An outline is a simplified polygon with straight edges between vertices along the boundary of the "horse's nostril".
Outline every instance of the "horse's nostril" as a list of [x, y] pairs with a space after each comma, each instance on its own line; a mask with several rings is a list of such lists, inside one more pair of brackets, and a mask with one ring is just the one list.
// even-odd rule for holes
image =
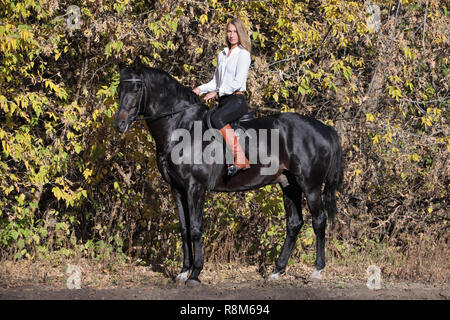
[[117, 130], [123, 133], [124, 132], [125, 132], [127, 128], [127, 124], [125, 120], [117, 120], [119, 121], [115, 121], [114, 125]]
[[122, 120], [123, 121], [120, 121], [118, 125], [118, 129], [123, 133], [127, 131], [128, 127], [128, 125], [126, 121]]

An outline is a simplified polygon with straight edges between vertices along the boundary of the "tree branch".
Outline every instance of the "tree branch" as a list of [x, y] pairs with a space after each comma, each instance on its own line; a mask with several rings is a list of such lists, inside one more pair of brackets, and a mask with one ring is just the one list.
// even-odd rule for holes
[[429, 0], [428, 0], [426, 6], [426, 8], [424, 16], [424, 21], [422, 41], [422, 47], [425, 47], [425, 41], [426, 27], [427, 11], [428, 13]]
[[[398, 20], [398, 15], [399, 9], [401, 5], [401, 0], [398, 0], [395, 18], [394, 25], [394, 29], [391, 37], [391, 41], [389, 46], [388, 49], [387, 53], [389, 53], [392, 47], [393, 42], [395, 37]], [[369, 85], [368, 90], [366, 96], [367, 98], [370, 94], [373, 86], [373, 83], [377, 74], [379, 68], [381, 63], [381, 59], [378, 63], [373, 76]]]

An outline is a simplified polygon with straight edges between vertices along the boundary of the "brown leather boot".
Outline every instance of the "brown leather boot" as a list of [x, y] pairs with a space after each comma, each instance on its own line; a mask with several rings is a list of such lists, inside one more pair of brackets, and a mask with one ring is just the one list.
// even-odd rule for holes
[[228, 167], [228, 175], [231, 176], [235, 174], [240, 170], [244, 170], [250, 168], [250, 164], [244, 153], [235, 133], [231, 126], [228, 124], [223, 127], [220, 131], [228, 148], [232, 151], [234, 156], [235, 162], [234, 164]]

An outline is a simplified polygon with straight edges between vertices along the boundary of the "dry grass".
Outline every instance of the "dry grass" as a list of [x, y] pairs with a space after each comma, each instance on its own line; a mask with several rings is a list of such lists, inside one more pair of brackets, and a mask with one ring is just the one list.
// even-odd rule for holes
[[[82, 271], [82, 287], [103, 289], [119, 287], [123, 288], [164, 286], [171, 285], [180, 266], [169, 266], [164, 273], [154, 271], [151, 266], [140, 266], [136, 263], [108, 262], [99, 262], [92, 259], [80, 259], [48, 259], [44, 261], [36, 261], [22, 260], [17, 262], [9, 261], [0, 262], [0, 288], [7, 288], [29, 286], [42, 286], [56, 290], [66, 288], [67, 275], [66, 271], [69, 264], [78, 265]], [[440, 285], [447, 285], [450, 279], [449, 256], [448, 246], [435, 247], [433, 251], [425, 251], [419, 246], [411, 246], [405, 256], [390, 248], [380, 252], [369, 252], [349, 255], [345, 257], [333, 257], [332, 250], [328, 251], [328, 263], [323, 275], [322, 285], [332, 288], [336, 287], [340, 288], [364, 286], [367, 280], [366, 270], [369, 265], [374, 264], [381, 268], [383, 284], [387, 285], [404, 281]], [[241, 262], [225, 263], [206, 261], [201, 276], [202, 282], [207, 285], [230, 286], [262, 286], [267, 285], [267, 277], [273, 269], [270, 265], [261, 275], [259, 267]], [[293, 261], [276, 285], [299, 286], [308, 286], [313, 285], [309, 280], [309, 275], [314, 267], [309, 264]]]

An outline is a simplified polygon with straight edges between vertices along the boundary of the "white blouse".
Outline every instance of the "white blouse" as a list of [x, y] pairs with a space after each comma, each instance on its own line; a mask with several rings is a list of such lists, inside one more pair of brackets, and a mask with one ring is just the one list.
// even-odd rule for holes
[[229, 48], [225, 48], [222, 52], [220, 52], [217, 59], [218, 63], [215, 71], [213, 79], [209, 82], [200, 86], [200, 94], [209, 93], [207, 92], [217, 91], [220, 97], [225, 95], [229, 95], [237, 91], [245, 92], [246, 88], [246, 82], [249, 68], [251, 61], [251, 57], [249, 52], [240, 45], [231, 51], [230, 56], [228, 56]]

